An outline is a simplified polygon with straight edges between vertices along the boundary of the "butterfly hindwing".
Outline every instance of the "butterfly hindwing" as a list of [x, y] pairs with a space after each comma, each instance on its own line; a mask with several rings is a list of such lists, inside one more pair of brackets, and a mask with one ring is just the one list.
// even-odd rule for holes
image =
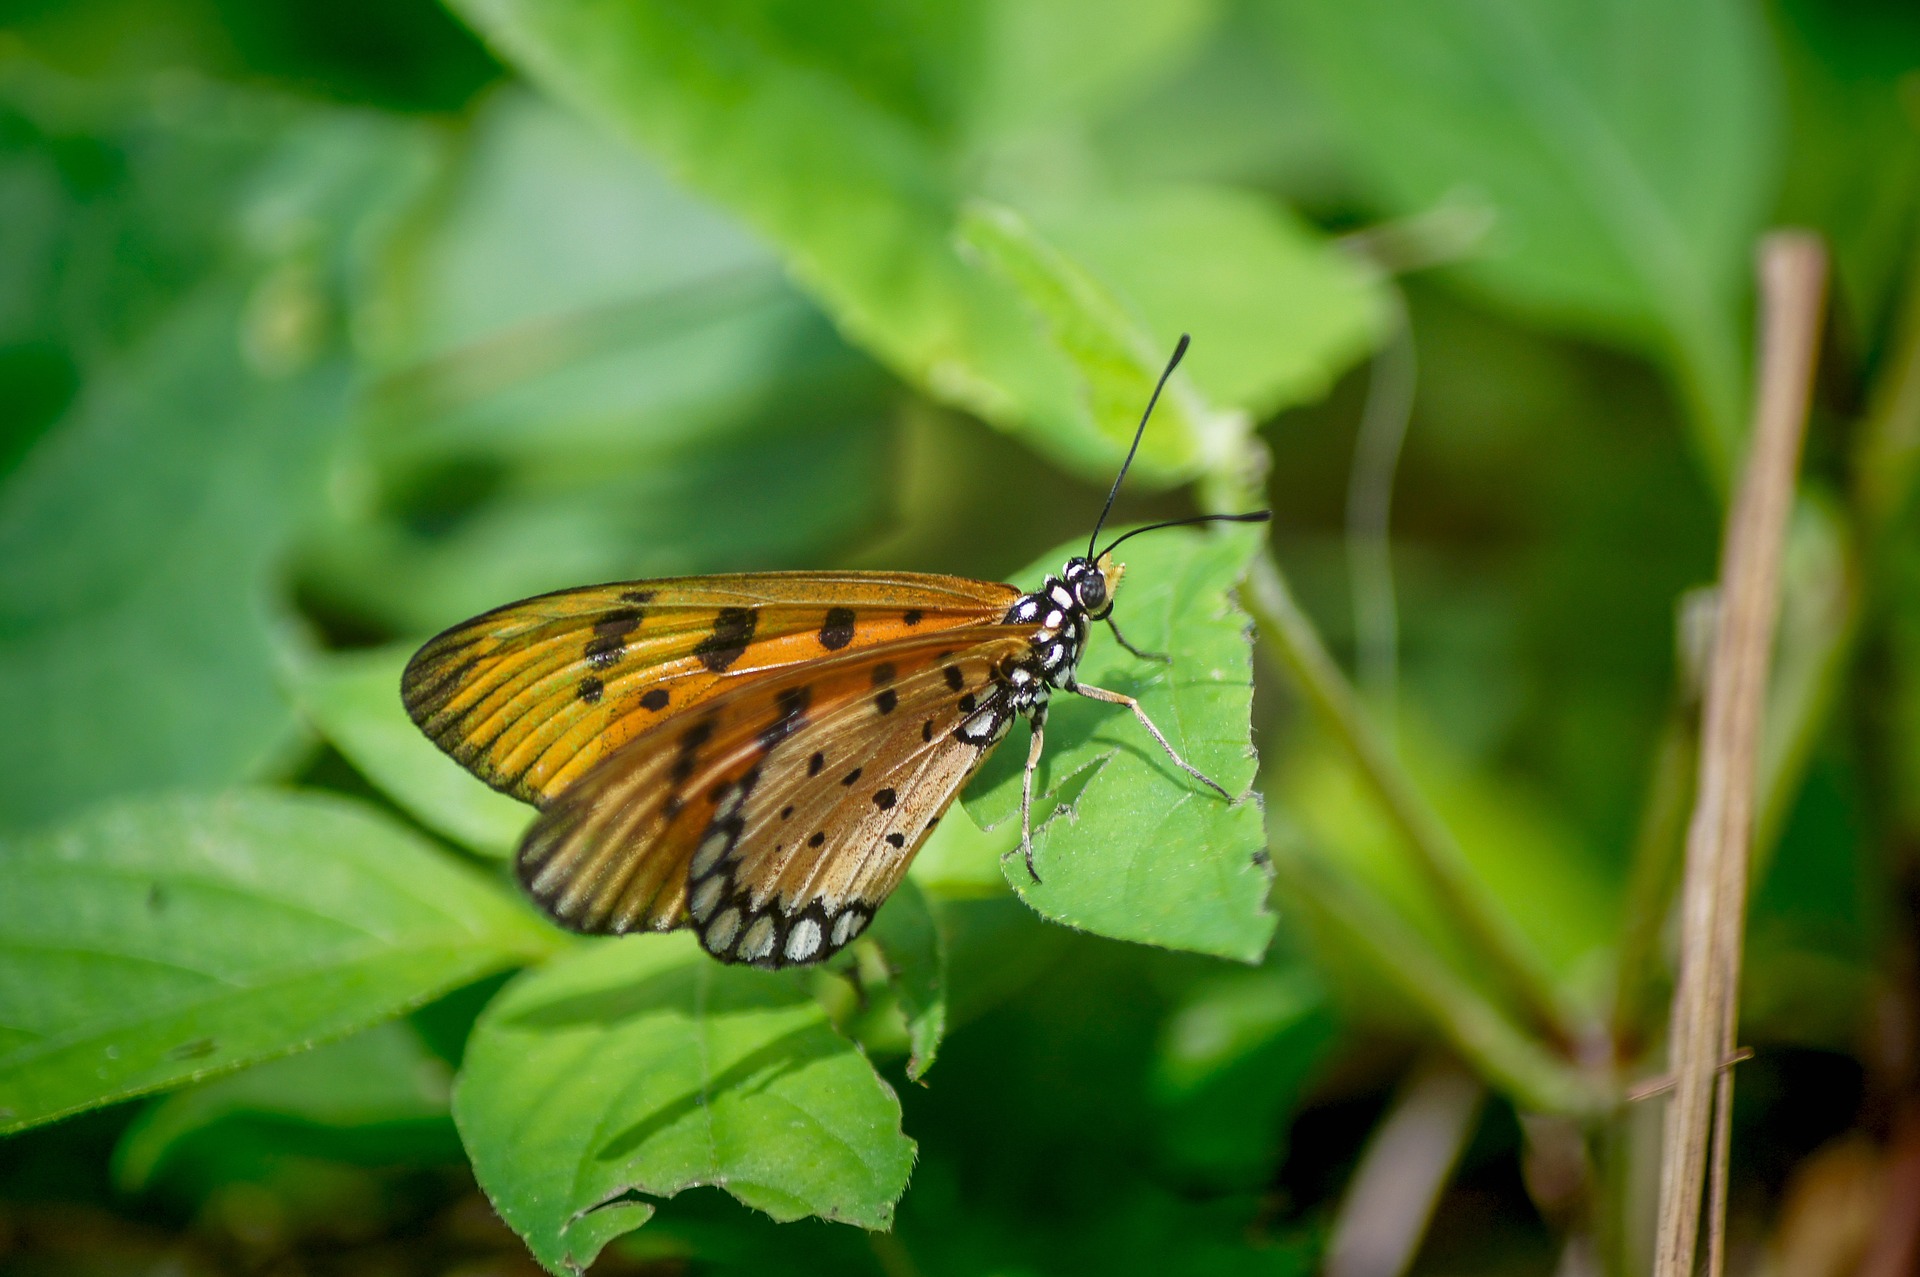
[[692, 922], [716, 957], [769, 965], [821, 960], [855, 937], [898, 881], [916, 849], [986, 752], [952, 734], [994, 688], [996, 672], [1028, 650], [1027, 629], [994, 624], [912, 636], [870, 649], [768, 673], [729, 688], [700, 706], [631, 740], [558, 796], [531, 828], [520, 854], [519, 875], [530, 892], [563, 926], [590, 932], [665, 929]]
[[544, 805], [629, 741], [722, 693], [733, 684], [779, 669], [952, 628], [998, 621], [1018, 594], [1014, 587], [956, 577], [898, 573], [771, 573], [628, 582], [563, 591], [505, 606], [452, 628], [427, 643], [408, 665], [401, 690], [409, 713], [426, 734], [486, 783], [530, 803]]

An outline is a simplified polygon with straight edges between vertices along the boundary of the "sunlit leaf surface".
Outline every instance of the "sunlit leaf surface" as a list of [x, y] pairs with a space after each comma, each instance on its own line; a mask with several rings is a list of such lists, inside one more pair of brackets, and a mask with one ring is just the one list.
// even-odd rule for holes
[[501, 1213], [552, 1272], [581, 1272], [610, 1240], [646, 1222], [659, 1199], [699, 1184], [718, 1185], [741, 1201], [783, 1221], [811, 1214], [873, 1228], [886, 1228], [913, 1161], [914, 1144], [901, 1133], [899, 1103], [857, 1049], [831, 1029], [821, 1008], [792, 977], [715, 964], [683, 933], [598, 944], [517, 980], [488, 1009], [477, 1026], [455, 1094], [455, 1115], [481, 1183]]
[[110, 806], [52, 831], [12, 839], [0, 852], [0, 1129], [12, 1129], [324, 1041], [400, 1012], [473, 978], [551, 951], [554, 934], [499, 888], [363, 806], [340, 798], [241, 790], [221, 798], [149, 798]]

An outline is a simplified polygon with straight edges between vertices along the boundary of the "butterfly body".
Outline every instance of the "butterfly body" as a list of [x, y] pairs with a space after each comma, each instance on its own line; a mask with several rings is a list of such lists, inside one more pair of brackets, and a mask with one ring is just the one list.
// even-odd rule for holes
[[562, 591], [498, 608], [432, 638], [410, 661], [400, 689], [409, 715], [430, 738], [485, 782], [540, 808], [515, 860], [525, 891], [562, 927], [595, 935], [691, 927], [719, 960], [775, 967], [821, 962], [860, 936], [966, 782], [1021, 716], [1032, 729], [1022, 793], [1022, 854], [1035, 881], [1030, 804], [1050, 696], [1060, 690], [1127, 707], [1179, 767], [1226, 798], [1224, 791], [1183, 760], [1133, 698], [1077, 682], [1093, 623], [1104, 620], [1130, 652], [1110, 614], [1122, 571], [1110, 551], [1132, 532], [1070, 561], [1035, 592], [957, 577], [902, 573], [768, 573], [636, 581]]

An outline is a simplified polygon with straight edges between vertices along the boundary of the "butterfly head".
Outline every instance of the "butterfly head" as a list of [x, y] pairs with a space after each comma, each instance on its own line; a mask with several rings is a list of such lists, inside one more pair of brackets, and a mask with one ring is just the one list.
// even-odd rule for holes
[[1114, 596], [1123, 570], [1108, 553], [1095, 560], [1077, 556], [1067, 561], [1062, 573], [1062, 579], [1079, 606], [1090, 620], [1102, 621], [1112, 612]]

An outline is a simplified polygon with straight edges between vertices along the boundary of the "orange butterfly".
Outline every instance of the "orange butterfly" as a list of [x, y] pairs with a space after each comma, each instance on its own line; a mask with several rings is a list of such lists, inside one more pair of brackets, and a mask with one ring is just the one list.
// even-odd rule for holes
[[1087, 548], [1035, 592], [957, 577], [900, 573], [769, 573], [648, 580], [566, 590], [508, 605], [456, 626], [425, 644], [407, 666], [401, 692], [410, 716], [429, 737], [486, 783], [542, 809], [517, 853], [518, 878], [558, 924], [589, 934], [696, 927], [705, 950], [724, 961], [771, 967], [820, 962], [854, 940], [900, 881], [918, 848], [1017, 715], [1027, 717], [1032, 733], [1022, 792], [1022, 850], [1035, 881], [1030, 831], [1031, 794], [1050, 694], [1057, 689], [1128, 707], [1179, 767], [1223, 796], [1226, 792], [1182, 758], [1132, 697], [1079, 683], [1074, 674], [1095, 620], [1134, 653], [1110, 617], [1122, 569], [1111, 553], [1129, 535], [1207, 519], [1266, 520], [1267, 513], [1179, 520], [1127, 533], [1096, 554], [1093, 547], [1159, 395], [1189, 344], [1183, 335], [1155, 390]]

